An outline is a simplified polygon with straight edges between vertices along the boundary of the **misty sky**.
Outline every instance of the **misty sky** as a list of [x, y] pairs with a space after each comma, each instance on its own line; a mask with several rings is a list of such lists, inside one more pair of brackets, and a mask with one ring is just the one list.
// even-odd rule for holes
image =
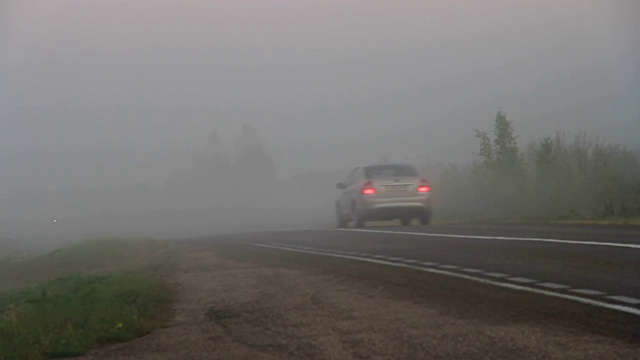
[[[452, 105], [461, 108], [487, 104], [480, 123], [460, 123], [450, 129], [484, 127], [500, 105], [516, 116], [534, 118], [540, 106], [513, 108], [491, 100], [531, 92], [550, 95], [549, 106], [539, 112], [554, 111], [559, 97], [545, 86], [556, 89], [570, 107], [637, 88], [640, 53], [640, 8], [637, 1], [588, 0], [492, 1], [381, 1], [219, 0], [207, 2], [188, 0], [118, 0], [100, 1], [66, 0], [0, 0], [0, 147], [3, 171], [20, 172], [14, 157], [29, 151], [97, 150], [132, 151], [184, 151], [202, 144], [214, 126], [226, 137], [240, 132], [240, 122], [251, 122], [268, 143], [286, 153], [287, 146], [319, 146], [378, 138], [397, 126], [408, 130], [426, 124], [435, 129], [447, 128], [449, 120], [443, 120]], [[409, 93], [456, 83], [455, 93], [423, 99], [429, 112], [419, 120], [412, 116], [368, 110]], [[629, 120], [623, 115], [618, 119], [603, 119], [601, 123]], [[292, 161], [289, 168], [282, 171], [296, 172]], [[569, 88], [555, 87], [569, 82]]]

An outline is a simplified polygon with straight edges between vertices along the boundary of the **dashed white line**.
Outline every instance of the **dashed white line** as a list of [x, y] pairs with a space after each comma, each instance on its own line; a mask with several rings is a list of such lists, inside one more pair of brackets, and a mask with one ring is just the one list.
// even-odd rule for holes
[[530, 283], [537, 282], [537, 280], [527, 278], [519, 277], [509, 277], [508, 280], [521, 283]]
[[[437, 266], [441, 268], [453, 270], [458, 269], [465, 272], [472, 273], [483, 273], [483, 275], [498, 278], [503, 278], [508, 277], [508, 280], [520, 283], [534, 283], [538, 280], [520, 277], [511, 277], [507, 274], [492, 272], [484, 273], [483, 270], [472, 268], [461, 268], [460, 266], [445, 264], [441, 264], [433, 262], [420, 262], [419, 260], [385, 256], [372, 254], [320, 249], [316, 248], [291, 245], [287, 245], [295, 249], [309, 250], [326, 253], [331, 256], [333, 254], [352, 255], [377, 258], [413, 264], [420, 264], [424, 266]], [[583, 295], [598, 296], [606, 295], [606, 293], [600, 291], [589, 289], [572, 289], [567, 285], [549, 282], [536, 284], [536, 285], [558, 290], [563, 289], [569, 289], [569, 291]], [[608, 299], [635, 305], [640, 304], [640, 299], [637, 299], [625, 296], [607, 296]]]
[[459, 234], [449, 234], [427, 233], [417, 232], [395, 231], [382, 230], [362, 229], [320, 229], [318, 230], [331, 231], [342, 231], [355, 232], [376, 233], [385, 234], [406, 235], [430, 237], [453, 238], [488, 240], [516, 241], [542, 242], [581, 245], [601, 246], [614, 247], [619, 247], [636, 249], [640, 249], [640, 244], [617, 243], [589, 241], [567, 240], [558, 239], [536, 238], [512, 237], [490, 236], [465, 235]]
[[607, 298], [611, 299], [616, 301], [623, 302], [630, 304], [636, 305], [640, 304], [640, 299], [624, 296], [608, 296]]
[[421, 262], [419, 260], [409, 259], [402, 259], [403, 262], [410, 263], [417, 263]]
[[[362, 257], [334, 254], [321, 251], [297, 249], [284, 246], [277, 245], [255, 244], [255, 246], [294, 252], [311, 254], [353, 260], [409, 269], [464, 279], [480, 283], [516, 290], [534, 293], [536, 294], [565, 299], [581, 303], [640, 316], [640, 309], [628, 306], [608, 303], [587, 298], [566, 294], [554, 292], [537, 288], [505, 282], [491, 280], [481, 277], [432, 268], [427, 268], [419, 266], [402, 263], [393, 262]], [[640, 304], [640, 300], [623, 296], [610, 296], [609, 299], [636, 305]]]
[[504, 277], [508, 277], [509, 275], [501, 273], [491, 272], [487, 273], [484, 273], [484, 275], [492, 277], [500, 278]]
[[585, 295], [589, 295], [598, 296], [605, 295], [605, 293], [600, 291], [589, 289], [571, 289], [569, 291]]
[[570, 288], [570, 286], [562, 284], [554, 283], [550, 282], [547, 282], [538, 284], [537, 285], [553, 289], [565, 289]]
[[456, 269], [460, 268], [460, 266], [452, 265], [439, 265], [440, 268], [449, 269]]

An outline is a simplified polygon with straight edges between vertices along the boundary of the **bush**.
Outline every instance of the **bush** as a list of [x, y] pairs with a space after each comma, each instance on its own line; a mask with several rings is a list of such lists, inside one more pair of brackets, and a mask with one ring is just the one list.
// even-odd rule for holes
[[512, 124], [500, 110], [495, 118], [493, 140], [486, 131], [475, 130], [480, 143], [477, 160], [465, 169], [451, 164], [441, 170], [435, 188], [435, 194], [440, 214], [452, 216], [512, 217], [530, 217], [550, 219], [569, 218], [593, 219], [616, 218], [628, 218], [640, 216], [640, 164], [636, 155], [625, 147], [617, 144], [610, 144], [596, 137], [589, 136], [585, 130], [572, 135], [562, 132], [535, 141], [523, 153], [517, 142], [517, 136]]

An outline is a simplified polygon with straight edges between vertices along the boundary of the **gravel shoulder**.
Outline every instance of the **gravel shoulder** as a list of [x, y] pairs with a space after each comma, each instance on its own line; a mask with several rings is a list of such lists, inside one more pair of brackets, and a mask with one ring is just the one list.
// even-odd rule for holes
[[[385, 287], [382, 281], [362, 281], [355, 277], [335, 271], [324, 271], [303, 266], [277, 266], [279, 261], [272, 252], [265, 251], [258, 256], [272, 257], [271, 261], [252, 261], [229, 255], [229, 248], [199, 245], [184, 246], [181, 267], [169, 281], [178, 294], [171, 319], [166, 326], [143, 338], [95, 350], [83, 359], [467, 359], [640, 359], [640, 344], [628, 340], [536, 321], [509, 321], [504, 318], [494, 321], [489, 317], [468, 312], [447, 311], [442, 306], [431, 306], [423, 300], [420, 292], [399, 294]], [[294, 261], [304, 264], [309, 258], [301, 257]]]

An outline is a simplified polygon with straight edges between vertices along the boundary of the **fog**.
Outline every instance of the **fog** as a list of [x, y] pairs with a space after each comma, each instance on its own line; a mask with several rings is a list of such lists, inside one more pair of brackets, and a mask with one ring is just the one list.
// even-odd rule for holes
[[201, 235], [218, 231], [296, 226], [320, 226], [330, 223], [336, 181], [342, 181], [351, 167], [374, 162], [384, 157], [422, 167], [427, 163], [468, 161], [478, 149], [473, 129], [489, 127], [498, 108], [506, 110], [524, 142], [559, 130], [574, 131], [582, 129], [634, 148], [640, 147], [640, 12], [638, 1], [582, 0], [550, 1], [366, 1], [220, 0], [213, 2], [165, 0], [57, 1], [3, 0], [0, 9], [0, 236], [41, 238], [117, 234], [130, 234], [172, 237]]

